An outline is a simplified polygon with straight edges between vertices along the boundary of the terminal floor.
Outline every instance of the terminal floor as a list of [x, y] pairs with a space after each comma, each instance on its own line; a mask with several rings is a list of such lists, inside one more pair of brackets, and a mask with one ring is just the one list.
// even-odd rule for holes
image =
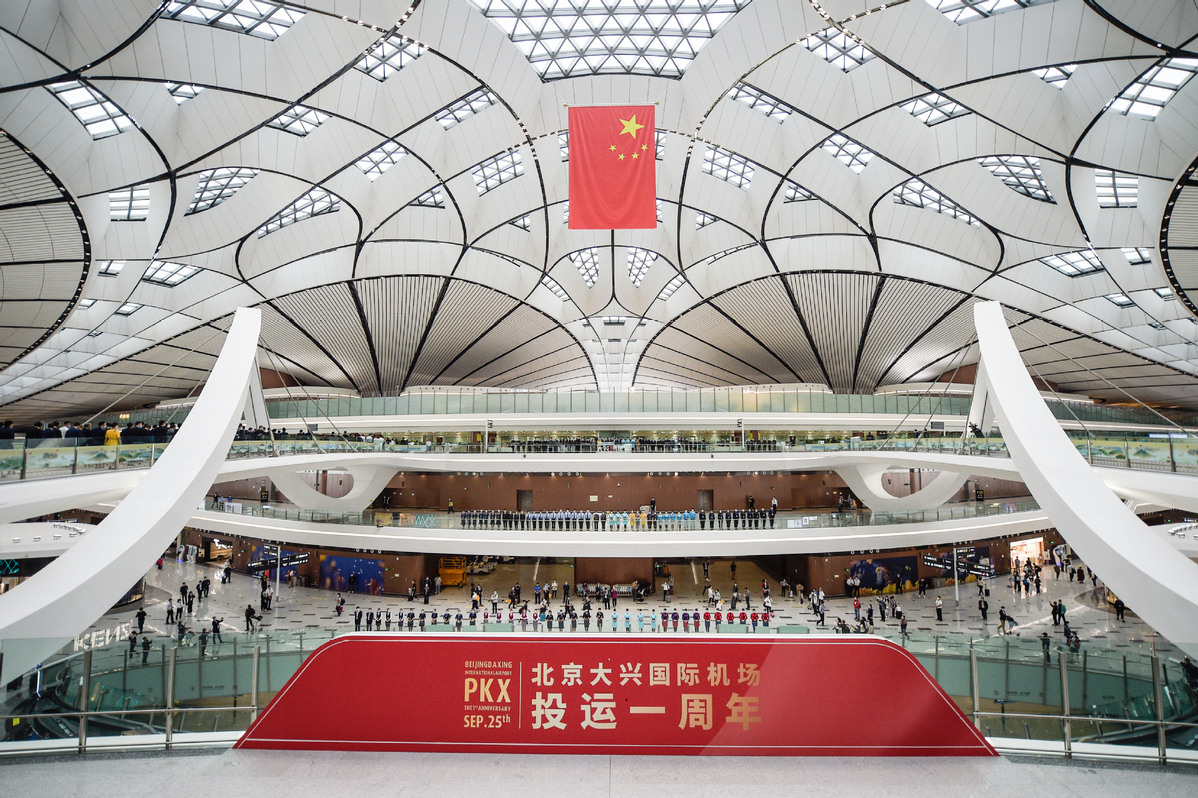
[[1006, 794], [1098, 797], [1148, 793], [1156, 798], [1190, 798], [1198, 793], [1198, 768], [1073, 762], [1020, 758], [784, 758], [429, 754], [239, 751], [156, 754], [90, 755], [1, 761], [0, 767], [6, 794], [118, 798], [167, 794], [175, 798], [279, 794], [421, 796], [449, 788], [457, 794], [505, 798], [570, 794], [592, 798], [640, 796], [690, 798], [793, 795], [814, 796], [876, 795], [963, 796]]
[[[1017, 620], [1016, 635], [1035, 637], [1045, 630], [1062, 640], [1051, 622], [1050, 601], [1064, 600], [1069, 621], [1083, 642], [1120, 650], [1145, 650], [1164, 641], [1129, 611], [1126, 622], [1118, 622], [1104, 601], [1102, 588], [1055, 578], [1051, 569], [1045, 569], [1044, 593], [1017, 596], [1001, 576], [990, 583], [989, 622], [984, 628], [977, 608], [978, 590], [975, 584], [962, 584], [958, 605], [951, 587], [918, 596], [913, 590], [896, 597], [908, 618], [910, 633], [925, 636], [940, 633], [996, 635], [999, 609], [1003, 606]], [[227, 632], [243, 630], [246, 604], [259, 608], [259, 580], [235, 572], [229, 585], [220, 585], [215, 567], [168, 561], [162, 570], [150, 569], [146, 582], [147, 629], [163, 635], [175, 632], [165, 624], [166, 598], [178, 595], [181, 582], [192, 586], [206, 574], [212, 579], [212, 596], [199, 604], [185, 622], [197, 631], [215, 616], [224, 618]], [[381, 596], [346, 593], [346, 613], [338, 618], [334, 611], [334, 592], [313, 588], [288, 588], [284, 582], [271, 610], [261, 613], [263, 631], [313, 629], [353, 630], [353, 610], [357, 607], [405, 612], [425, 608], [421, 598], [410, 604], [405, 596]], [[499, 593], [501, 605], [511, 586], [520, 583], [523, 599], [531, 599], [533, 581], [574, 582], [570, 561], [530, 561], [500, 564], [490, 575], [471, 577], [482, 584], [487, 606], [492, 590]], [[703, 575], [700, 559], [687, 564], [672, 564], [676, 593], [672, 603], [663, 602], [660, 591], [644, 603], [621, 602], [619, 610], [632, 609], [634, 634], [636, 610], [693, 609], [702, 607]], [[777, 625], [802, 625], [819, 630], [805, 600], [780, 598], [777, 582], [770, 580]], [[739, 589], [751, 591], [751, 607], [760, 607], [762, 572], [748, 560], [735, 560]], [[449, 588], [431, 598], [428, 610], [469, 611], [468, 588]], [[732, 560], [710, 560], [711, 582], [727, 598], [732, 594]], [[102, 615], [89, 631], [103, 631], [132, 620], [136, 606]], [[832, 598], [827, 601], [828, 631], [839, 616], [852, 624], [851, 598]], [[875, 599], [862, 598], [862, 605], [874, 604], [876, 627], [898, 628], [891, 615], [881, 624]], [[944, 621], [936, 622], [934, 604], [937, 594], [944, 600]]]

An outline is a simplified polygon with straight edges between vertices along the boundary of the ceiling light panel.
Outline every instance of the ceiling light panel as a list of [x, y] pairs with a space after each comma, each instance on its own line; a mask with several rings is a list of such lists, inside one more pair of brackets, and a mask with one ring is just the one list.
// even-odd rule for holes
[[734, 14], [748, 5], [751, 0], [566, 0], [470, 0], [523, 52], [543, 80], [598, 74], [638, 74], [679, 78], [699, 51]]
[[945, 96], [938, 93], [932, 92], [921, 97], [915, 98], [899, 106], [904, 110], [929, 127], [954, 118], [967, 115], [971, 113], [968, 109]]
[[305, 12], [263, 0], [171, 0], [163, 14], [164, 18], [185, 21], [242, 33], [269, 40], [275, 40], [304, 16]]
[[396, 34], [388, 37], [357, 61], [355, 68], [380, 81], [384, 81], [410, 64], [425, 52], [423, 45], [411, 39]]
[[859, 175], [876, 154], [840, 133], [835, 133], [826, 140], [821, 146], [824, 151], [829, 153]]
[[704, 173], [711, 175], [744, 190], [749, 190], [755, 170], [755, 164], [744, 157], [718, 147], [707, 147], [705, 154], [702, 169]]
[[1144, 72], [1135, 82], [1121, 93], [1110, 105], [1110, 109], [1125, 115], [1130, 114], [1154, 119], [1175, 95], [1198, 71], [1198, 59], [1170, 58]]
[[1014, 191], [1040, 201], [1056, 203], [1044, 181], [1039, 158], [1016, 155], [1001, 155], [979, 158], [978, 162]]
[[361, 170], [372, 182], [384, 173], [407, 154], [403, 147], [393, 140], [389, 140], [364, 155], [355, 162], [355, 166]]
[[835, 27], [831, 27], [799, 40], [801, 44], [821, 58], [846, 73], [873, 59], [876, 56], [857, 39]]
[[117, 134], [133, 126], [133, 121], [104, 95], [92, 87], [76, 81], [69, 81], [52, 84], [46, 88], [68, 108], [94, 139], [98, 139]]
[[1054, 2], [1056, 0], [926, 0], [931, 6], [959, 25], [993, 16], [999, 14], [1032, 6]]
[[468, 118], [497, 103], [497, 99], [487, 88], [481, 88], [474, 91], [439, 111], [435, 115], [436, 120], [447, 130]]
[[200, 182], [186, 213], [191, 214], [202, 212], [218, 205], [233, 195], [259, 172], [255, 168], [237, 168], [233, 169], [221, 167], [200, 173]]
[[301, 136], [306, 136], [330, 118], [329, 115], [302, 105], [296, 104], [267, 123], [268, 126]]
[[321, 187], [314, 187], [293, 203], [285, 208], [265, 223], [258, 231], [259, 238], [303, 220], [316, 216], [338, 211], [341, 206], [341, 200]]

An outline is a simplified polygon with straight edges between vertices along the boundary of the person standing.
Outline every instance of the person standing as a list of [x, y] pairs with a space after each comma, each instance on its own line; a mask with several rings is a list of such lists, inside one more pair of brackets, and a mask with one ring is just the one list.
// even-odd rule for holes
[[143, 636], [141, 640], [142, 654], [141, 664], [144, 665], [148, 663], [148, 655], [152, 645], [149, 636]]
[[132, 661], [135, 651], [138, 639], [137, 632], [131, 631], [128, 639], [129, 641], [129, 660]]
[[208, 641], [208, 631], [206, 628], [202, 628], [198, 639], [199, 641], [199, 658], [202, 659], [206, 656], [206, 649]]
[[941, 597], [937, 595], [935, 602], [936, 618], [937, 622], [942, 622], [943, 620], [942, 607], [943, 609], [943, 602]]
[[174, 615], [175, 615], [173, 599], [168, 598], [167, 610], [166, 615], [166, 622], [169, 626], [174, 623]]
[[979, 599], [978, 607], [984, 627], [987, 622], [988, 616], [988, 602], [984, 596]]
[[1126, 607], [1122, 599], [1117, 597], [1114, 603], [1115, 614], [1118, 621], [1125, 622], [1125, 611]]
[[247, 604], [244, 614], [246, 627], [245, 630], [247, 633], [253, 631], [254, 625], [255, 612], [251, 604]]
[[144, 606], [140, 607], [135, 615], [137, 623], [137, 629], [138, 633], [142, 633], [144, 630], [144, 626], [147, 615]]
[[219, 643], [223, 642], [221, 635], [221, 624], [225, 621], [223, 617], [219, 618], [213, 617], [211, 621], [212, 635], [214, 641]]

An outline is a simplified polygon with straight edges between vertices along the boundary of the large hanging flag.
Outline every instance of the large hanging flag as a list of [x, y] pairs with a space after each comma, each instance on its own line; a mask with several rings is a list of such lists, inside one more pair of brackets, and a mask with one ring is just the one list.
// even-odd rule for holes
[[654, 106], [630, 106], [570, 107], [569, 112], [569, 229], [640, 229], [656, 227], [655, 139]]

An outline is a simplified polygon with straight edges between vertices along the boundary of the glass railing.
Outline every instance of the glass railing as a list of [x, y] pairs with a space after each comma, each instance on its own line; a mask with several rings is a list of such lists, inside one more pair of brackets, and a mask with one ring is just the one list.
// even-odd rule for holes
[[[8, 686], [0, 754], [231, 745], [314, 649], [335, 636], [332, 630], [225, 632], [223, 642], [188, 634], [185, 638], [141, 637], [133, 648], [123, 639], [62, 655]], [[1034, 638], [918, 634], [907, 636], [888, 628], [877, 632], [908, 649], [999, 751], [1198, 763], [1192, 742], [1198, 732], [1198, 685], [1183, 671], [1180, 652], [1160, 641], [1130, 649], [1087, 640], [1078, 652]], [[753, 626], [725, 623], [719, 633], [804, 634], [814, 631], [805, 626]], [[476, 631], [500, 633], [531, 631], [533, 624], [490, 623]], [[457, 633], [457, 625], [427, 625], [427, 632]], [[538, 631], [540, 636], [567, 636], [571, 631]], [[402, 630], [376, 634], [419, 635]]]
[[[247, 500], [207, 500], [205, 507], [211, 511], [266, 519], [379, 527], [395, 527], [433, 529], [485, 529], [523, 531], [592, 531], [600, 529], [610, 531], [691, 531], [699, 529], [698, 521], [660, 519], [652, 527], [643, 522], [618, 521], [613, 512], [602, 526], [594, 519], [567, 520], [563, 519], [487, 520], [463, 521], [460, 513], [441, 513], [424, 511], [368, 509], [360, 512], [336, 513], [304, 510], [292, 505], [264, 504]], [[1039, 511], [1038, 505], [1032, 498], [1000, 501], [947, 504], [931, 510], [907, 512], [881, 512], [865, 509], [842, 512], [778, 512], [773, 529], [816, 529], [946, 521], [999, 516], [1008, 514]], [[708, 528], [716, 529], [716, 521], [711, 521]], [[761, 524], [768, 528], [768, 519]]]

